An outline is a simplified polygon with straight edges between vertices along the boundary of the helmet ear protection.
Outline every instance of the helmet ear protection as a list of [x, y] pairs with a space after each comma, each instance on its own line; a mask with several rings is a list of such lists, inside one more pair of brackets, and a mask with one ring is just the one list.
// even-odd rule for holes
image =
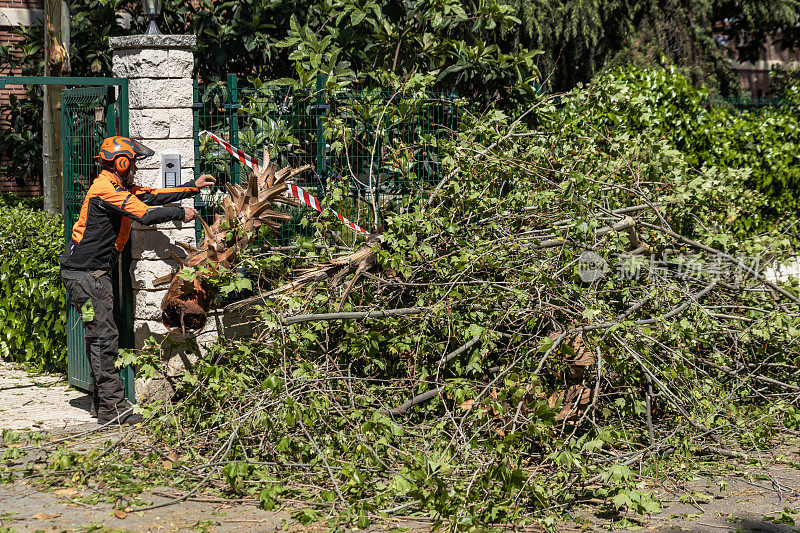
[[114, 136], [103, 140], [99, 152], [96, 157], [104, 168], [112, 169], [122, 176], [128, 173], [132, 162], [136, 159], [142, 159], [154, 155], [154, 151], [135, 140], [128, 137]]
[[120, 155], [115, 158], [114, 162], [114, 166], [115, 170], [118, 174], [123, 175], [127, 173], [130, 168], [130, 159], [124, 155]]

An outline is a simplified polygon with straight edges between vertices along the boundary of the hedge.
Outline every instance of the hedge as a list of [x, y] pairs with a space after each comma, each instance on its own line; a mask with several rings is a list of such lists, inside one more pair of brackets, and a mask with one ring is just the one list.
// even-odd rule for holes
[[66, 332], [65, 291], [59, 277], [58, 258], [63, 249], [63, 217], [30, 208], [23, 204], [16, 205], [6, 197], [0, 201], [4, 205], [0, 211], [0, 357], [23, 363], [30, 368], [43, 371], [64, 371], [66, 367]]

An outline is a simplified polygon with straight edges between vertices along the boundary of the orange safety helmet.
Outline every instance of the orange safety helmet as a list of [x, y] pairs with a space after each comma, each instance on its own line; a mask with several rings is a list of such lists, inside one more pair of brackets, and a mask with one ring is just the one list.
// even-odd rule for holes
[[154, 151], [135, 140], [128, 137], [118, 136], [115, 136], [104, 139], [101, 145], [100, 150], [96, 158], [102, 162], [113, 163], [115, 170], [121, 174], [127, 172], [130, 167], [131, 161], [135, 159], [142, 159], [153, 155]]

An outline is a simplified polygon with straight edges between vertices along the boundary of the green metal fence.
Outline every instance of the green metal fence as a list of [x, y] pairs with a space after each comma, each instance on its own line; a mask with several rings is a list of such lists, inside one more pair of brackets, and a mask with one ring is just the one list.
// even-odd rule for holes
[[[406, 94], [380, 90], [350, 90], [327, 92], [325, 76], [318, 76], [316, 90], [304, 91], [264, 84], [258, 87], [240, 88], [235, 75], [229, 75], [225, 83], [202, 88], [195, 80], [195, 174], [210, 173], [218, 179], [214, 189], [201, 195], [197, 205], [202, 216], [210, 223], [218, 209], [225, 183], [241, 183], [246, 179], [247, 169], [209, 138], [198, 134], [203, 130], [211, 131], [247, 153], [261, 159], [264, 147], [278, 166], [311, 164], [313, 171], [305, 174], [298, 184], [321, 200], [334, 183], [345, 184], [346, 196], [331, 207], [368, 230], [374, 229], [371, 201], [373, 192], [383, 210], [402, 210], [404, 202], [414, 190], [438, 183], [442, 176], [438, 145], [441, 141], [452, 137], [458, 129], [461, 110], [454, 94]], [[316, 217], [316, 213], [309, 210], [293, 210], [294, 222], [284, 226], [284, 232], [278, 240], [285, 241], [295, 235], [310, 234], [310, 227], [304, 223]]]

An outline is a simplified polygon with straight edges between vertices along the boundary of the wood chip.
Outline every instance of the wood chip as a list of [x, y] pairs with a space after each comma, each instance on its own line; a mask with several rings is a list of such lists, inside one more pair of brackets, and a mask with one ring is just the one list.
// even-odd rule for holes
[[33, 515], [32, 514], [32, 518], [40, 520], [45, 520], [53, 518], [60, 516], [60, 514], [54, 514], [38, 513]]

